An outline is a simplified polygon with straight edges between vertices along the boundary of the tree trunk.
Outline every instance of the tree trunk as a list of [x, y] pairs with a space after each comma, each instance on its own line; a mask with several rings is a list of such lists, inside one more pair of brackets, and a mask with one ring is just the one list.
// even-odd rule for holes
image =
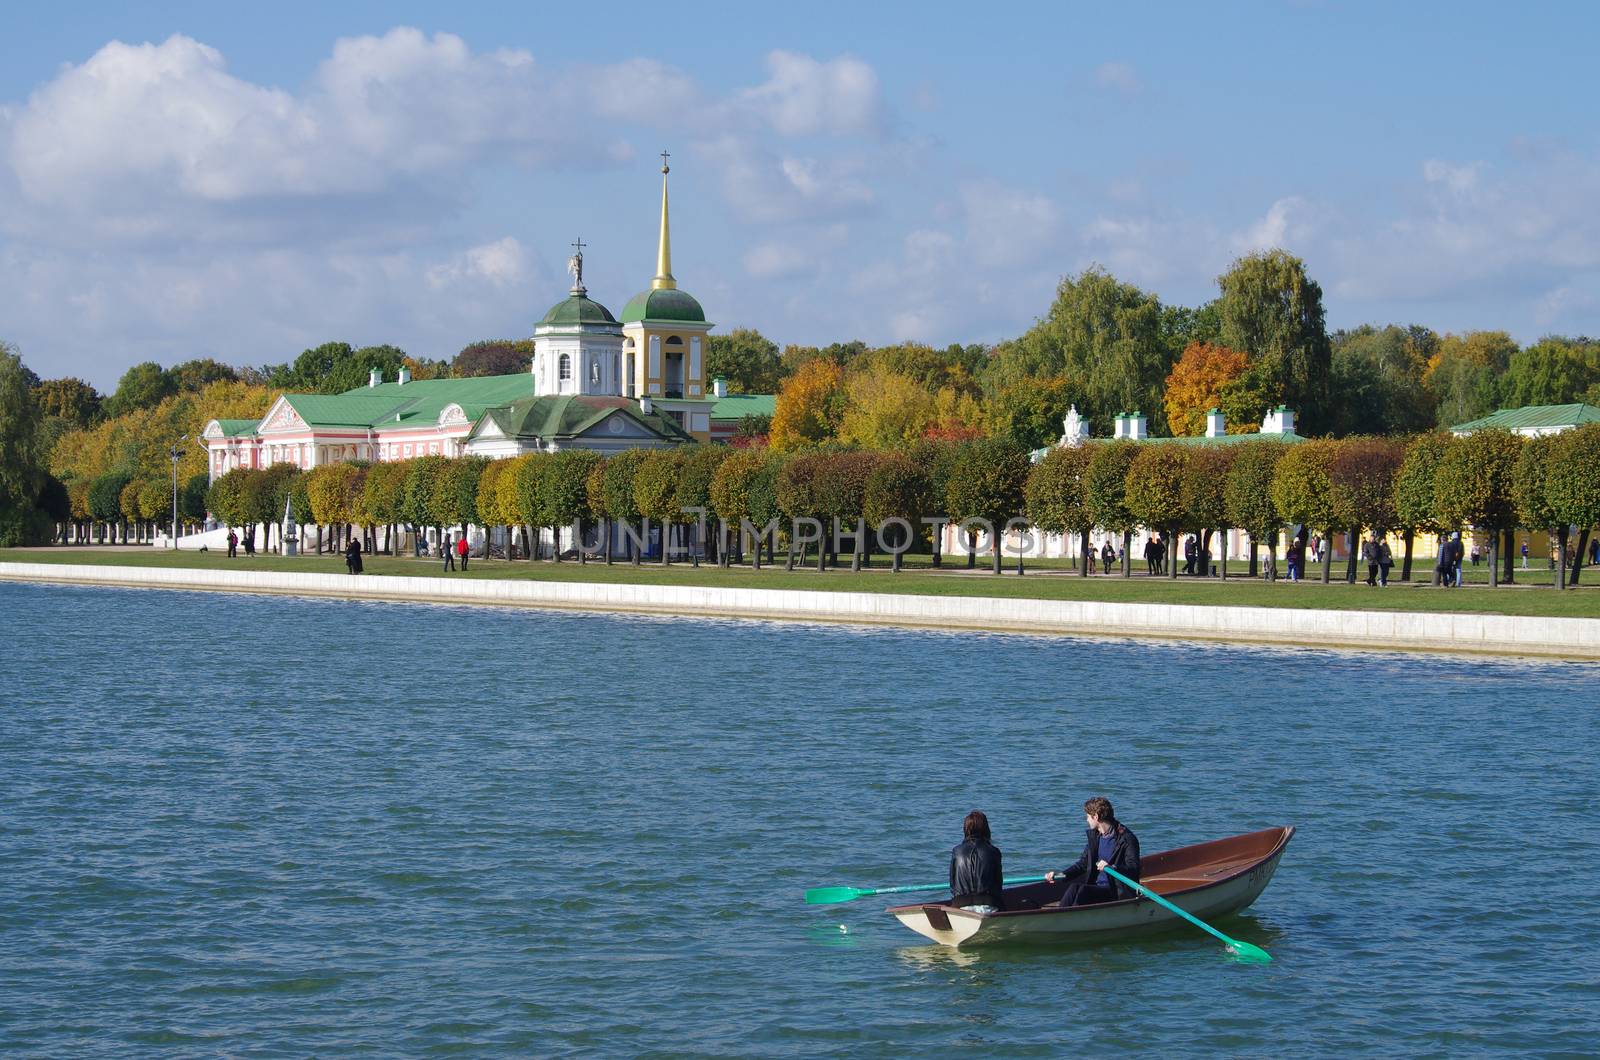
[[1230, 547], [1230, 536], [1227, 530], [1221, 532], [1221, 549], [1222, 553], [1221, 576], [1222, 580], [1227, 580], [1228, 576], [1228, 567]]
[[1090, 531], [1081, 531], [1080, 536], [1080, 555], [1078, 559], [1078, 572], [1080, 577], [1088, 577], [1088, 555]]
[[1569, 584], [1575, 588], [1579, 585], [1580, 575], [1587, 552], [1591, 532], [1591, 528], [1585, 528], [1580, 531], [1575, 557], [1573, 555]]
[[1411, 529], [1406, 529], [1403, 534], [1403, 543], [1404, 549], [1401, 579], [1402, 583], [1408, 583], [1411, 577], [1415, 531]]
[[1321, 582], [1325, 585], [1330, 584], [1331, 572], [1333, 530], [1329, 529], [1324, 533], [1325, 544], [1323, 557]]
[[942, 534], [944, 527], [942, 523], [940, 526], [931, 528], [930, 538], [931, 550], [931, 567], [936, 568], [942, 567]]
[[1502, 552], [1504, 559], [1504, 571], [1502, 580], [1507, 584], [1513, 584], [1515, 580], [1514, 575], [1514, 531], [1506, 528], [1503, 535], [1503, 543]]
[[1132, 531], [1124, 530], [1122, 537], [1122, 576], [1128, 578], [1132, 576], [1132, 566], [1131, 547]]
[[975, 568], [976, 543], [977, 535], [975, 530], [968, 530], [967, 569], [971, 570]]
[[1559, 559], [1554, 573], [1553, 584], [1558, 591], [1565, 589], [1566, 585], [1568, 558], [1568, 542], [1570, 530], [1568, 526], [1562, 524], [1557, 531]]
[[1349, 540], [1350, 544], [1347, 562], [1346, 580], [1348, 584], [1354, 584], [1357, 577], [1357, 559], [1361, 527], [1355, 527], [1350, 531]]
[[1168, 563], [1167, 576], [1169, 580], [1176, 580], [1177, 576], [1176, 560], [1179, 553], [1179, 536], [1174, 528], [1166, 543], [1166, 550]]
[[[1498, 557], [1500, 550], [1500, 535], [1496, 532], [1490, 532], [1489, 537], [1489, 562], [1490, 588], [1497, 588], [1501, 582], [1498, 564]], [[1505, 549], [1507, 558], [1510, 559], [1510, 549]]]

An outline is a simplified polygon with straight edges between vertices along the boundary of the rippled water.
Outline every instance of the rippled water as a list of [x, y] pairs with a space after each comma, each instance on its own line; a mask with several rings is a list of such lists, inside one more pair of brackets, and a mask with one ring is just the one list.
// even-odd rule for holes
[[[0, 1052], [105, 1056], [148, 1045], [179, 1053], [485, 1052], [908, 1055], [970, 1051], [1016, 1057], [1068, 1052], [1456, 1054], [1590, 1052], [1600, 1031], [1600, 932], [1595, 916], [1597, 667], [1429, 657], [566, 614], [184, 593], [0, 585], [7, 640], [0, 712]], [[1272, 951], [1271, 966], [1239, 966], [1197, 931], [1095, 948], [952, 952], [927, 944], [882, 914], [883, 900], [814, 908], [799, 900], [807, 885], [937, 881], [967, 809], [986, 809], [1012, 875], [1058, 865], [1081, 845], [1081, 799], [1108, 793], [1149, 851], [1283, 822], [1301, 827], [1273, 883], [1252, 911], [1221, 926]]]

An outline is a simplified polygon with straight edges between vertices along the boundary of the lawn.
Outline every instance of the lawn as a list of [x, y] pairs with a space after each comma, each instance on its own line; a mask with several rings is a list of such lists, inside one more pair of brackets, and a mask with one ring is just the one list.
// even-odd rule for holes
[[[473, 560], [468, 573], [445, 572], [437, 560], [372, 555], [364, 557], [368, 576], [399, 575], [431, 577], [531, 579], [557, 581], [903, 593], [907, 594], [1326, 609], [1459, 612], [1600, 618], [1600, 569], [1585, 568], [1583, 587], [1563, 593], [1552, 591], [1549, 570], [1517, 571], [1518, 585], [1492, 590], [1479, 583], [1457, 591], [1436, 590], [1420, 579], [1432, 573], [1419, 564], [1414, 583], [1375, 588], [1363, 584], [1300, 582], [1179, 577], [1176, 581], [1143, 575], [1078, 577], [1059, 562], [1030, 564], [1030, 574], [1018, 578], [1013, 568], [998, 578], [982, 567], [968, 572], [963, 557], [939, 570], [928, 569], [923, 556], [917, 566], [895, 575], [883, 564], [864, 571], [799, 569], [787, 573], [780, 564], [759, 571], [675, 562], [672, 566], [537, 561]], [[344, 573], [342, 556], [314, 555], [288, 558], [268, 554], [230, 560], [222, 553], [58, 547], [42, 549], [0, 549], [0, 562], [20, 562]], [[1469, 570], [1469, 576], [1486, 583], [1486, 569]], [[1334, 579], [1342, 577], [1343, 566], [1334, 564]]]

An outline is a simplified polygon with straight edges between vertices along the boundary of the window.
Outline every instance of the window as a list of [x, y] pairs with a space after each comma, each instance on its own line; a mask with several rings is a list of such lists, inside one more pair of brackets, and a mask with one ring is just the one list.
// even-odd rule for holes
[[558, 380], [565, 381], [572, 379], [572, 367], [570, 354], [561, 354], [558, 363]]

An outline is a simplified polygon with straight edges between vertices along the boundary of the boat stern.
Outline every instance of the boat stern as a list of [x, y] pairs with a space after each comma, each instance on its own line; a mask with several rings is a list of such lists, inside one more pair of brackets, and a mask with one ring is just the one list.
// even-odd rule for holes
[[912, 905], [889, 908], [889, 912], [908, 928], [937, 943], [957, 948], [976, 935], [983, 925], [985, 914], [939, 905]]

